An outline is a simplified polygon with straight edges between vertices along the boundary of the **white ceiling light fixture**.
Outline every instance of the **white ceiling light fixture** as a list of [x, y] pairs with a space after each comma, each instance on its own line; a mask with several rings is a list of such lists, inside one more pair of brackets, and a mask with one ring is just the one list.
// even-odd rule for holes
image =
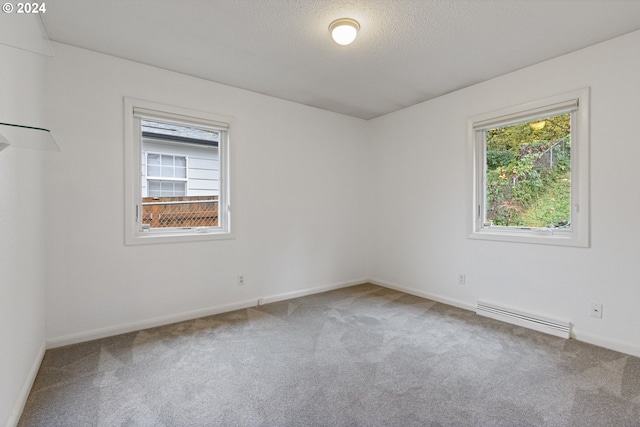
[[337, 43], [341, 45], [348, 45], [354, 41], [360, 28], [359, 23], [353, 19], [347, 18], [342, 18], [334, 21], [330, 24], [329, 29], [331, 33], [333, 40]]

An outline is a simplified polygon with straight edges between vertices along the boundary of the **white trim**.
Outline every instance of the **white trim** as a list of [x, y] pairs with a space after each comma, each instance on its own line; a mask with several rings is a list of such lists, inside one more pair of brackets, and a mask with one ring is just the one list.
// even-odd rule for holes
[[40, 367], [43, 360], [46, 348], [45, 342], [42, 342], [41, 346], [36, 355], [31, 368], [13, 408], [6, 425], [8, 427], [16, 427], [21, 416]]
[[373, 284], [402, 292], [431, 300], [448, 305], [475, 312], [476, 307], [475, 304], [469, 304], [465, 302], [447, 297], [437, 294], [435, 294], [418, 289], [404, 286], [382, 280], [369, 278], [368, 282]]
[[339, 282], [334, 284], [316, 287], [295, 291], [288, 292], [267, 297], [260, 298], [263, 304], [265, 304], [287, 300], [306, 296], [330, 291], [367, 283], [372, 283], [365, 279], [364, 278], [351, 281]]
[[[231, 209], [231, 158], [231, 137], [233, 118], [206, 112], [192, 110], [128, 97], [124, 97], [124, 130], [125, 210], [125, 244], [130, 245], [235, 239], [235, 235], [232, 233], [233, 215]], [[142, 160], [140, 120], [141, 114], [145, 117], [165, 118], [170, 120], [217, 130], [225, 133], [226, 142], [221, 140], [218, 145], [219, 153], [219, 186], [218, 227], [196, 227], [144, 231], [140, 230], [137, 223], [141, 214], [141, 170]]]
[[527, 122], [553, 115], [558, 115], [570, 112], [575, 111], [579, 108], [579, 104], [578, 97], [569, 97], [569, 100], [563, 95], [536, 101], [494, 112], [479, 115], [472, 118], [473, 124], [475, 130], [484, 130], [497, 127], [502, 127], [520, 123]]
[[206, 308], [143, 320], [112, 326], [51, 338], [47, 340], [47, 349], [50, 349], [59, 347], [122, 334], [189, 320], [251, 307], [256, 306], [256, 299], [251, 299], [232, 303], [214, 306]]
[[597, 335], [582, 331], [574, 326], [572, 329], [572, 338], [576, 339], [576, 340], [594, 345], [616, 351], [640, 358], [640, 345], [636, 345], [611, 339], [605, 336]]
[[[584, 88], [574, 91], [488, 113], [480, 114], [467, 119], [467, 167], [469, 172], [470, 208], [467, 234], [468, 238], [474, 239], [580, 247], [589, 247], [590, 243], [589, 231], [590, 227], [589, 174], [589, 128], [590, 88]], [[526, 118], [532, 120], [547, 113], [566, 112], [572, 111], [571, 135], [574, 136], [571, 148], [571, 210], [571, 230], [534, 228], [496, 227], [485, 227], [483, 222], [485, 165], [484, 150], [477, 135], [484, 132], [488, 126], [521, 122]]]
[[252, 307], [256, 307], [259, 299], [264, 304], [320, 293], [368, 282], [365, 278], [351, 281], [340, 282], [323, 286], [309, 288], [297, 291], [283, 293], [225, 304], [164, 316], [113, 326], [86, 331], [47, 339], [46, 344], [48, 349], [74, 344], [107, 337], [175, 323]]
[[[571, 331], [570, 338], [583, 342], [591, 344], [640, 358], [640, 346], [610, 339], [604, 336], [584, 332], [571, 323]], [[379, 279], [369, 278], [366, 282], [407, 293], [413, 295], [429, 299], [441, 303], [457, 307], [463, 309], [475, 312], [477, 305], [424, 291], [414, 288], [400, 285]]]
[[[306, 296], [362, 284], [369, 283], [420, 297], [473, 312], [476, 310], [476, 305], [459, 300], [428, 292], [415, 288], [401, 285], [383, 280], [371, 278], [363, 278], [333, 284], [277, 294], [221, 305], [165, 316], [109, 327], [101, 328], [53, 338], [46, 340], [46, 348], [49, 349], [74, 344], [121, 334], [198, 318], [256, 306], [259, 299], [265, 304]], [[572, 324], [571, 337], [579, 341], [595, 345], [634, 356], [640, 357], [640, 346], [635, 345], [610, 339], [606, 337], [583, 332]], [[24, 399], [23, 406], [26, 399], [44, 354], [44, 345], [30, 374], [30, 381], [25, 382], [25, 391], [21, 395]]]
[[[205, 112], [195, 111], [177, 107], [170, 106], [171, 112], [167, 111], [166, 106], [160, 104], [139, 100], [134, 100], [133, 113], [134, 117], [141, 118], [154, 118], [160, 120], [167, 120], [184, 124], [189, 126], [200, 125], [207, 129], [226, 130], [229, 126], [226, 120]], [[138, 107], [144, 103], [149, 108]]]

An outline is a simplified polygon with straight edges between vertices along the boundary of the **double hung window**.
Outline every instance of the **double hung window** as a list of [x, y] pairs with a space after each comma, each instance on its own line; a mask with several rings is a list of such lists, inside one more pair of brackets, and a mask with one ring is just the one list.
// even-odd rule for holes
[[155, 153], [146, 153], [146, 173], [147, 181], [146, 186], [149, 197], [163, 197], [186, 196], [187, 173], [186, 156]]

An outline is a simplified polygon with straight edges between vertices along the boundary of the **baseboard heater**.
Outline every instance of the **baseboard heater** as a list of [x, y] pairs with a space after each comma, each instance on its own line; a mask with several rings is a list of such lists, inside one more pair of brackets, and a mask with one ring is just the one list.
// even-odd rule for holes
[[559, 321], [532, 315], [511, 309], [484, 302], [478, 301], [476, 310], [476, 314], [480, 315], [531, 329], [563, 338], [570, 338], [570, 322]]

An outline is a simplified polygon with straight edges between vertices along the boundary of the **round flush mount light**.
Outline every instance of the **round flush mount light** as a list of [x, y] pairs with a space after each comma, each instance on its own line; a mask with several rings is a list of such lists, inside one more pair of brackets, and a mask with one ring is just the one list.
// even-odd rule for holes
[[342, 18], [334, 21], [330, 24], [329, 29], [331, 33], [333, 40], [337, 43], [341, 45], [347, 45], [354, 41], [360, 28], [359, 22], [349, 18]]

